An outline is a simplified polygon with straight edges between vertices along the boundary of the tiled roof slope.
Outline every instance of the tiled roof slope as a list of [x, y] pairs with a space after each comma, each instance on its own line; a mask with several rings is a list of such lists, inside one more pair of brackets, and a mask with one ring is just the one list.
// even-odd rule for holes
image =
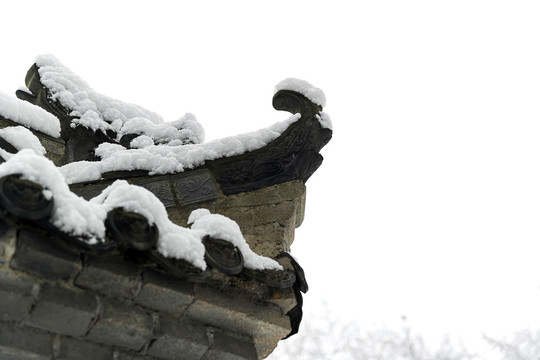
[[[50, 339], [54, 358], [63, 359], [54, 346], [64, 338], [90, 342], [85, 347], [114, 353], [130, 350], [142, 355], [165, 359], [180, 358], [179, 338], [168, 339], [178, 330], [180, 337], [189, 334], [188, 339], [197, 332], [206, 350], [186, 358], [211, 359], [210, 353], [221, 354], [216, 358], [226, 358], [223, 352], [239, 352], [236, 358], [254, 359], [266, 356], [280, 339], [296, 331], [300, 318], [301, 291], [307, 290], [301, 269], [292, 258], [285, 253], [277, 257], [284, 269], [265, 271], [243, 268], [241, 252], [226, 241], [205, 237], [207, 269], [203, 271], [186, 261], [165, 257], [155, 250], [155, 232], [143, 216], [118, 209], [112, 210], [106, 220], [106, 237], [103, 242], [90, 243], [55, 226], [50, 217], [53, 210], [54, 196], [45, 197], [42, 185], [20, 178], [17, 174], [0, 177], [0, 287], [4, 293], [0, 298], [0, 330], [8, 337], [0, 338], [0, 355], [6, 355], [31, 342], [26, 336]], [[228, 198], [228, 205], [249, 203], [249, 193]], [[222, 342], [233, 349], [219, 349], [214, 341], [224, 336], [235, 340]], [[283, 198], [295, 188], [297, 183], [283, 184]], [[13, 339], [11, 334], [15, 328], [29, 330], [15, 333], [22, 335]], [[272, 187], [265, 196], [270, 196], [279, 190]], [[263, 199], [260, 195], [251, 198], [252, 202]], [[87, 358], [100, 358], [91, 351]], [[191, 349], [196, 345], [189, 342], [185, 346]], [[174, 344], [167, 348], [168, 341]]]
[[[42, 108], [17, 103], [13, 111], [4, 111], [5, 98], [0, 98], [0, 162], [7, 160], [0, 173], [0, 359], [264, 359], [281, 339], [296, 333], [302, 316], [302, 295], [307, 287], [302, 269], [288, 253], [294, 237], [294, 228], [302, 224], [305, 201], [305, 182], [323, 161], [318, 151], [330, 140], [329, 118], [321, 111], [325, 96], [307, 83], [288, 80], [280, 83], [273, 100], [274, 108], [297, 114], [281, 124], [260, 132], [265, 140], [248, 135], [234, 139], [233, 143], [244, 143], [242, 149], [216, 156], [213, 149], [231, 141], [200, 144], [202, 134], [194, 123], [178, 122], [178, 137], [186, 135], [186, 141], [168, 137], [167, 131], [136, 118], [122, 118], [125, 124], [147, 124], [151, 129], [141, 136], [132, 125], [123, 127], [110, 116], [116, 112], [96, 106], [94, 111], [60, 100], [55, 86], [40, 68], [57, 62], [42, 59], [32, 66], [27, 75], [28, 90], [19, 90], [16, 96]], [[61, 200], [74, 194], [106, 201], [111, 188], [131, 189], [134, 185], [146, 188], [162, 210], [161, 222], [143, 207], [126, 208], [119, 204], [95, 210], [104, 232], [82, 234], [57, 217]], [[25, 164], [12, 167], [21, 171], [6, 171], [18, 158], [41, 156], [44, 151], [64, 175], [90, 167], [97, 171], [98, 178], [71, 182], [65, 193], [60, 194], [54, 180], [42, 181], [38, 171], [24, 172]], [[204, 250], [202, 263], [184, 255], [172, 255], [160, 245], [167, 222], [198, 234]], [[147, 163], [139, 161], [138, 167], [114, 167], [118, 158], [159, 155], [164, 145], [182, 166], [156, 173]], [[89, 97], [108, 104], [115, 101], [92, 94], [83, 81], [69, 74], [77, 91], [82, 88]], [[252, 261], [253, 255], [276, 259], [281, 267], [265, 269]], [[217, 214], [211, 230], [198, 227], [196, 220], [207, 213]], [[135, 107], [126, 113], [145, 116], [145, 111]], [[36, 119], [48, 122], [41, 132], [35, 124]], [[204, 154], [200, 159], [185, 163], [193, 154]], [[12, 155], [23, 148], [31, 148], [37, 155], [27, 152]], [[15, 141], [12, 134], [23, 134], [25, 141]], [[55, 118], [59, 120], [60, 136], [54, 126]], [[218, 227], [233, 228], [234, 236]], [[106, 121], [92, 128], [95, 119]], [[148, 118], [154, 121], [154, 113], [148, 113]], [[19, 125], [30, 127], [31, 133]], [[183, 125], [191, 130], [183, 133]], [[120, 103], [120, 108], [132, 105]]]

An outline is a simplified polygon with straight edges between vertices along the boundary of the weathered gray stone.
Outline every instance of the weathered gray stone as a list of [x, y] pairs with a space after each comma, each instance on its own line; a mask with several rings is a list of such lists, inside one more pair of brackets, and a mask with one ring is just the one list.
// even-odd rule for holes
[[206, 280], [205, 284], [229, 296], [236, 298], [240, 298], [253, 303], [259, 303], [265, 301], [271, 295], [271, 289], [266, 285], [261, 282], [249, 279], [242, 276], [229, 276], [213, 268], [210, 273], [210, 277]]
[[115, 257], [106, 257], [88, 256], [85, 262], [82, 270], [75, 280], [75, 285], [82, 288], [93, 290], [102, 294], [117, 298], [133, 298], [139, 291], [141, 284], [141, 276], [139, 268], [134, 264]]
[[0, 323], [0, 359], [5, 360], [24, 360], [28, 359], [37, 360], [49, 360], [52, 356], [52, 338], [50, 334], [39, 330], [26, 327], [21, 327], [15, 326], [9, 323]]
[[294, 236], [294, 230], [296, 226], [296, 207], [295, 203], [291, 201], [281, 203], [265, 205], [227, 208], [223, 209], [218, 209], [218, 212], [230, 218], [238, 223], [246, 240], [255, 253], [265, 256], [274, 257], [283, 251], [288, 250], [289, 244]]
[[188, 309], [186, 313], [190, 318], [212, 326], [229, 329], [254, 338], [257, 349], [257, 353], [263, 357], [267, 356], [275, 347], [278, 341], [287, 335], [290, 331], [290, 323], [288, 317], [283, 315], [281, 311], [264, 305], [257, 305], [240, 298], [221, 292], [204, 285], [197, 284], [195, 287], [196, 300]]
[[56, 350], [54, 359], [59, 360], [113, 360], [113, 352], [112, 348], [103, 346], [90, 342], [79, 339], [59, 336], [58, 338], [59, 343]]
[[300, 227], [303, 222], [305, 216], [306, 198], [306, 193], [304, 193], [302, 197], [295, 199], [294, 201], [296, 208], [296, 225], [295, 225], [297, 228]]
[[40, 287], [37, 303], [30, 314], [27, 324], [33, 327], [60, 334], [76, 337], [83, 336], [89, 328], [89, 326], [97, 315], [98, 305], [96, 299], [92, 296], [82, 292], [77, 292], [45, 284]]
[[112, 360], [159, 360], [159, 359], [149, 355], [142, 355], [138, 353], [132, 352], [123, 351], [115, 350], [113, 354], [113, 356]]
[[201, 359], [202, 356], [208, 349], [209, 344], [207, 334], [207, 328], [204, 326], [191, 324], [184, 321], [180, 322], [165, 318], [160, 318], [160, 334], [155, 341], [153, 341], [147, 353], [156, 357], [164, 359], [175, 359], [196, 360]]
[[[54, 138], [50, 136], [33, 129], [29, 129], [39, 140], [46, 150], [45, 156], [54, 162], [55, 166], [61, 166], [65, 164], [64, 158], [65, 150], [65, 144], [64, 140], [60, 139]], [[9, 119], [6, 119], [0, 116], [0, 128], [3, 128], [13, 126], [21, 126], [21, 124], [15, 122]]]
[[296, 296], [295, 298], [294, 292], [292, 288], [288, 288], [284, 289], [273, 289], [272, 294], [267, 301], [268, 302], [275, 305], [279, 307], [284, 314], [288, 312], [297, 305]]
[[13, 321], [22, 321], [26, 318], [35, 300], [34, 293], [36, 292], [38, 285], [29, 279], [4, 271], [0, 271], [0, 320]]
[[122, 347], [138, 351], [152, 338], [154, 329], [154, 323], [151, 315], [133, 306], [117, 302], [113, 302], [105, 299], [101, 299], [101, 307], [98, 320], [87, 336], [87, 339], [100, 343]]
[[223, 208], [249, 206], [255, 206], [280, 203], [286, 201], [305, 198], [306, 187], [301, 180], [294, 180], [288, 182], [282, 183], [258, 190], [240, 193], [223, 197], [217, 200], [218, 207]]
[[14, 253], [15, 253], [17, 236], [17, 231], [0, 221], [0, 233], [1, 231], [0, 240], [0, 268], [4, 265], [9, 263]]
[[293, 229], [296, 223], [296, 205], [291, 201], [287, 201], [282, 203], [252, 206], [234, 207], [230, 208], [218, 209], [220, 213], [236, 221], [240, 225], [241, 229], [247, 229], [250, 227], [275, 222], [288, 226], [293, 223]]
[[39, 277], [43, 277], [53, 280], [70, 280], [80, 269], [80, 258], [78, 254], [70, 251], [51, 243], [51, 239], [40, 234], [25, 230], [21, 230], [18, 235], [17, 248], [15, 253], [11, 260], [10, 265], [12, 269], [23, 271]]
[[274, 258], [284, 251], [289, 251], [292, 240], [294, 237], [294, 228], [292, 225], [292, 219], [288, 226], [276, 222], [250, 227], [243, 232], [244, 237], [250, 246], [256, 253], [269, 257]]
[[65, 165], [65, 144], [64, 140], [60, 139], [56, 139], [36, 131], [32, 131], [39, 139], [42, 144], [46, 150], [46, 154], [45, 155], [48, 159], [52, 160], [54, 164], [58, 167]]
[[202, 359], [203, 360], [255, 360], [259, 359], [253, 340], [248, 337], [224, 333], [220, 331], [215, 331], [211, 334], [212, 342], [212, 346]]
[[185, 309], [194, 299], [193, 290], [193, 284], [183, 280], [169, 276], [153, 270], [149, 270], [143, 273], [143, 284], [140, 292], [134, 300], [137, 303], [147, 308], [154, 310], [172, 313], [178, 315], [182, 314]]

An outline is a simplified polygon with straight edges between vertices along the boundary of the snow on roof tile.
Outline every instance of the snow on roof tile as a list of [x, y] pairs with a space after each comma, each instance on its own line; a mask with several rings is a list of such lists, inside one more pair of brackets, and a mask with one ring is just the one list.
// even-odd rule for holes
[[200, 143], [204, 141], [204, 131], [202, 127], [197, 121], [194, 115], [189, 113], [177, 120], [165, 123], [160, 115], [135, 104], [131, 104], [100, 94], [92, 89], [87, 83], [52, 55], [39, 55], [35, 60], [38, 70], [40, 82], [46, 87], [51, 96], [51, 100], [59, 102], [62, 107], [69, 110], [69, 115], [75, 118], [71, 120], [71, 127], [82, 126], [96, 131], [100, 130], [104, 133], [110, 129], [118, 134], [117, 141], [125, 134], [147, 135], [157, 143], [162, 144], [174, 141], [181, 144], [190, 143]]
[[223, 216], [205, 214], [195, 221], [191, 229], [179, 226], [169, 220], [165, 207], [153, 193], [141, 187], [129, 184], [123, 180], [116, 181], [91, 200], [87, 201], [71, 192], [63, 176], [50, 160], [36, 154], [32, 150], [25, 149], [14, 155], [6, 162], [0, 165], [0, 178], [14, 174], [21, 174], [22, 178], [39, 184], [54, 197], [54, 208], [51, 215], [51, 223], [63, 233], [80, 238], [90, 245], [106, 242], [105, 221], [107, 214], [114, 209], [120, 208], [125, 211], [137, 213], [145, 217], [150, 225], [155, 224], [159, 230], [159, 236], [157, 244], [157, 251], [164, 256], [188, 261], [195, 266], [204, 270], [206, 267], [204, 246], [201, 241], [207, 235], [227, 241], [237, 246], [247, 260], [245, 266], [251, 269], [283, 269], [276, 261], [256, 254], [251, 250], [234, 221]]
[[17, 123], [36, 130], [53, 137], [56, 138], [60, 137], [60, 123], [59, 119], [47, 111], [25, 101], [20, 100], [15, 97], [0, 92], [0, 117], [11, 120]]

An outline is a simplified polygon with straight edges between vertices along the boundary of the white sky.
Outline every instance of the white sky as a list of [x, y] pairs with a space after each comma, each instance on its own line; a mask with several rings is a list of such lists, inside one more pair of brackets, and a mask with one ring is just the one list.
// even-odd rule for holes
[[149, 1], [24, 1], [2, 6], [0, 73], [0, 91], [11, 94], [24, 83], [24, 76], [37, 54], [52, 53], [99, 92], [152, 109], [171, 121], [191, 111], [205, 127], [207, 140], [262, 128], [289, 116], [271, 109], [273, 86], [286, 77], [302, 78], [323, 89], [334, 125], [334, 138], [322, 152], [325, 162], [309, 181], [306, 220], [299, 230], [292, 250], [306, 270], [311, 289], [305, 297], [307, 311], [324, 299], [335, 312], [364, 323], [398, 323], [404, 314], [414, 328], [430, 336], [446, 332], [473, 339], [483, 332], [496, 336], [529, 326], [540, 327], [540, 226], [540, 140], [540, 4], [533, 1], [331, 1], [275, 1], [269, 2], [217, 1], [181, 2]]

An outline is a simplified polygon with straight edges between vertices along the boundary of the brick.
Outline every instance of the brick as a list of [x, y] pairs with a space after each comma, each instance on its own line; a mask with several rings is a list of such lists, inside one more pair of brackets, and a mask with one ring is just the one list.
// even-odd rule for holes
[[159, 359], [152, 356], [147, 355], [143, 355], [133, 352], [121, 351], [115, 350], [113, 356], [112, 360], [159, 360]]
[[15, 251], [16, 245], [16, 230], [12, 228], [7, 225], [0, 219], [0, 268], [4, 264], [8, 264]]
[[186, 313], [189, 318], [216, 327], [229, 329], [236, 332], [253, 337], [256, 341], [263, 338], [265, 341], [257, 342], [257, 352], [266, 356], [274, 349], [278, 341], [287, 335], [290, 331], [290, 323], [289, 318], [277, 309], [271, 308], [266, 305], [258, 305], [250, 302], [240, 297], [233, 296], [216, 290], [207, 286], [198, 284], [194, 286], [196, 299], [192, 305], [188, 308]]
[[267, 302], [271, 303], [279, 307], [283, 313], [287, 313], [291, 310], [297, 305], [297, 301], [294, 292], [293, 288], [279, 289], [273, 289], [272, 294], [267, 300]]
[[284, 251], [288, 251], [291, 244], [294, 238], [294, 227], [291, 223], [284, 225], [276, 222], [255, 226], [253, 226], [247, 229], [243, 232], [243, 235], [252, 250], [261, 255], [273, 258], [277, 256]]
[[148, 354], [164, 359], [176, 359], [181, 358], [187, 360], [196, 360], [200, 359], [208, 349], [209, 344], [207, 334], [207, 329], [205, 326], [186, 323], [185, 321], [180, 322], [170, 319], [164, 318], [160, 318], [160, 333], [156, 340], [154, 340], [148, 350]]
[[60, 341], [57, 351], [55, 351], [55, 359], [60, 360], [113, 360], [113, 352], [112, 348], [102, 346], [91, 342], [67, 337], [61, 337], [59, 341]]
[[141, 284], [141, 277], [139, 268], [135, 265], [115, 257], [103, 257], [89, 256], [85, 262], [82, 270], [75, 280], [75, 285], [82, 288], [90, 289], [102, 294], [117, 298], [133, 298], [139, 291]]
[[269, 204], [274, 204], [282, 202], [305, 198], [306, 188], [302, 180], [294, 180], [253, 191], [244, 192], [228, 196], [221, 198], [217, 201], [220, 208], [244, 206], [253, 206]]
[[26, 319], [35, 300], [33, 293], [34, 294], [38, 288], [37, 284], [25, 278], [14, 276], [16, 275], [4, 272], [0, 272], [0, 320], [11, 321], [21, 321]]
[[17, 327], [7, 323], [0, 323], [0, 359], [5, 360], [24, 360], [28, 359], [37, 360], [49, 360], [52, 356], [52, 339], [51, 335], [45, 332], [25, 327]]
[[228, 217], [237, 222], [242, 229], [249, 229], [250, 227], [275, 222], [285, 225], [293, 224], [293, 229], [296, 224], [296, 204], [292, 201], [286, 201], [280, 203], [255, 206], [246, 206], [226, 208], [217, 210], [219, 213]]
[[65, 289], [55, 287], [46, 284], [41, 287], [37, 302], [28, 319], [27, 324], [31, 326], [52, 332], [76, 337], [85, 335], [90, 325], [97, 315], [98, 308], [98, 304], [95, 298], [85, 293], [80, 293]]
[[18, 237], [16, 251], [10, 263], [12, 269], [23, 271], [37, 276], [55, 280], [70, 280], [80, 269], [80, 257], [78, 253], [72, 252], [56, 244], [52, 243], [52, 239], [43, 235], [33, 232], [25, 230], [20, 230]]
[[99, 319], [87, 336], [88, 339], [99, 343], [123, 347], [134, 350], [139, 350], [152, 338], [154, 329], [154, 323], [152, 317], [147, 313], [133, 306], [102, 299], [101, 310], [100, 309]]
[[139, 304], [150, 309], [159, 311], [172, 313], [180, 315], [185, 309], [194, 299], [193, 290], [193, 285], [186, 281], [166, 275], [156, 271], [150, 270], [143, 273], [143, 284], [141, 290], [134, 301]]
[[256, 360], [259, 358], [252, 338], [246, 337], [242, 337], [217, 331], [212, 334], [212, 346], [202, 359], [203, 360]]

